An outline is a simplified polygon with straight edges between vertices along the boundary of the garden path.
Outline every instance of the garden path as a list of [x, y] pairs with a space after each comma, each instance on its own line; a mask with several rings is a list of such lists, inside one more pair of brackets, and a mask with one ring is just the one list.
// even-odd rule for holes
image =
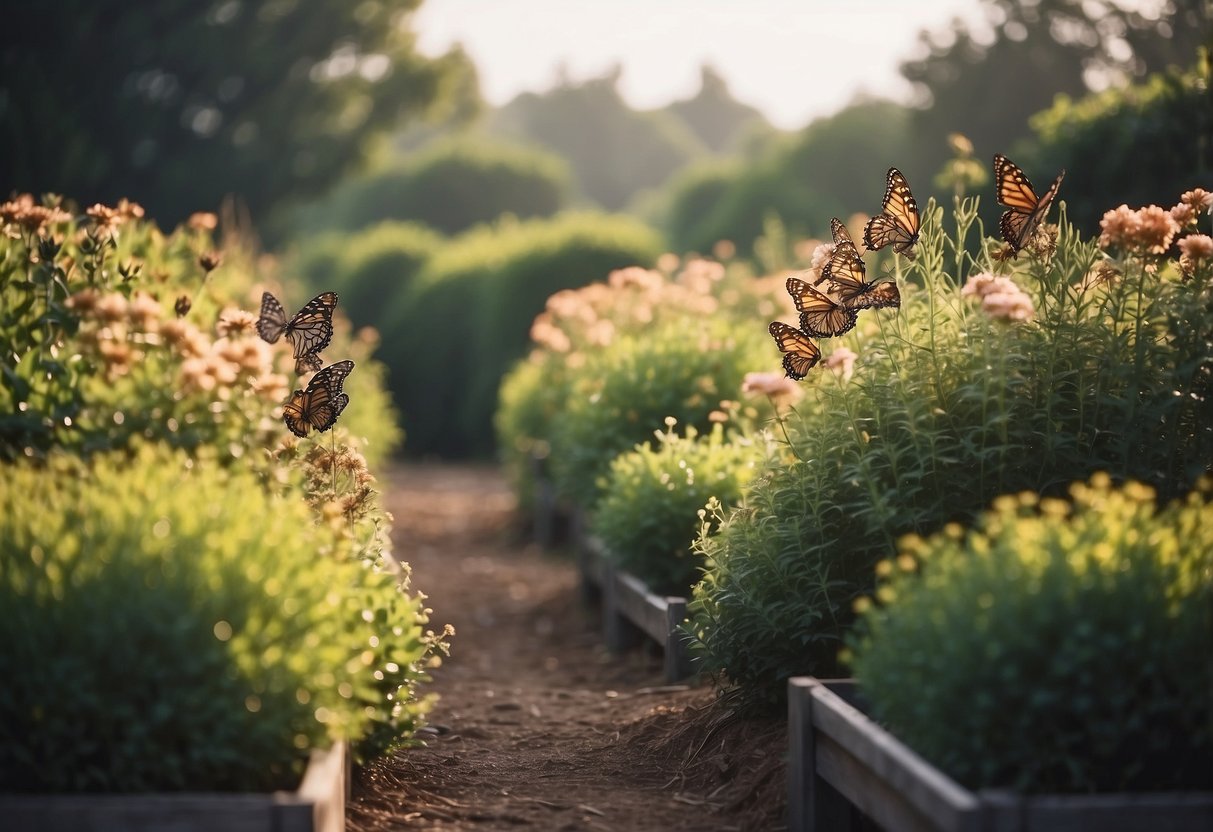
[[402, 751], [355, 772], [349, 829], [495, 830], [500, 829], [647, 831], [779, 829], [783, 821], [783, 724], [780, 720], [748, 721], [730, 717], [716, 705], [710, 684], [667, 686], [661, 678], [660, 658], [639, 652], [613, 657], [602, 646], [595, 612], [581, 604], [573, 560], [521, 543], [512, 525], [514, 501], [498, 470], [487, 467], [407, 465], [393, 469], [387, 478], [384, 502], [395, 518], [395, 552], [413, 566], [413, 585], [428, 594], [435, 627], [455, 625], [452, 653], [427, 687], [441, 697], [430, 717], [427, 747]]

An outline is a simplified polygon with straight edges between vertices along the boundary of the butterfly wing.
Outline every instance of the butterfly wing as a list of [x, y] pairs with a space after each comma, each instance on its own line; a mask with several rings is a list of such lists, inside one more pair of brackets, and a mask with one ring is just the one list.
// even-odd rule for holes
[[285, 328], [286, 337], [293, 347], [293, 356], [297, 359], [321, 352], [330, 342], [333, 334], [332, 317], [338, 298], [336, 292], [325, 292], [315, 297], [290, 319]]
[[293, 433], [303, 439], [312, 429], [327, 430], [335, 421], [334, 400], [328, 388], [323, 386], [316, 388], [309, 385], [308, 390], [294, 390], [289, 401], [284, 405], [283, 414], [284, 422]]
[[832, 240], [836, 246], [844, 245], [849, 245], [854, 248], [854, 243], [846, 227], [837, 217], [831, 219], [831, 224]]
[[308, 373], [317, 371], [324, 365], [321, 358], [317, 353], [312, 353], [303, 356], [296, 360], [296, 373], [299, 375], [304, 375]]
[[895, 283], [890, 281], [884, 281], [872, 285], [863, 297], [863, 307], [854, 308], [899, 308], [901, 302], [899, 289]]
[[996, 184], [996, 195], [998, 202], [1009, 209], [1001, 216], [999, 225], [1002, 238], [1017, 252], [1023, 247], [1043, 220], [1056, 196], [1065, 172], [1061, 172], [1042, 196], [1037, 197], [1030, 181], [1019, 167], [1004, 156], [997, 154], [994, 158], [994, 169]]
[[849, 241], [837, 245], [833, 254], [822, 271], [823, 282], [827, 282], [841, 306], [848, 308], [861, 308], [861, 298], [870, 287], [866, 279], [866, 269], [856, 247]]
[[802, 330], [808, 335], [816, 337], [833, 337], [843, 334], [855, 326], [858, 311], [844, 307], [800, 278], [791, 275], [786, 282], [786, 287], [793, 300], [797, 310], [801, 312], [800, 321]]
[[256, 329], [260, 337], [267, 342], [272, 344], [277, 342], [282, 335], [287, 325], [285, 312], [280, 302], [270, 292], [263, 292], [260, 315], [256, 324]]
[[309, 381], [308, 390], [323, 388], [329, 391], [331, 397], [335, 398], [341, 393], [344, 382], [355, 366], [353, 360], [342, 360], [323, 368]]
[[820, 359], [820, 351], [805, 333], [784, 323], [776, 321], [769, 324], [769, 331], [774, 338], [780, 350], [784, 353], [783, 366], [787, 376], [795, 380], [802, 380]]
[[914, 256], [913, 248], [919, 237], [920, 217], [916, 201], [903, 174], [896, 168], [890, 168], [887, 175], [886, 189], [881, 212], [869, 220], [864, 230], [863, 241], [867, 249], [876, 250], [892, 244], [894, 251], [912, 260]]

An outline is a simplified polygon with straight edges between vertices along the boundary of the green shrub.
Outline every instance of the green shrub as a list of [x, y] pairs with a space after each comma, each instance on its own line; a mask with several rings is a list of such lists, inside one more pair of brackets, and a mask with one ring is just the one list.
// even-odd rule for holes
[[[725, 267], [711, 261], [691, 258], [674, 277], [652, 270], [629, 268], [612, 272], [607, 281], [553, 294], [531, 326], [532, 350], [525, 360], [518, 362], [503, 381], [495, 421], [499, 451], [508, 476], [524, 504], [533, 489], [534, 459], [542, 460], [549, 476], [554, 465], [553, 444], [576, 394], [572, 385], [586, 372], [586, 363], [624, 335], [641, 341], [649, 331], [700, 333], [707, 318], [722, 332], [731, 326], [747, 332], [757, 346], [765, 336], [739, 324], [755, 317], [766, 318], [792, 314], [791, 301], [782, 289], [784, 277], [754, 278], [745, 267]], [[728, 414], [733, 432], [742, 431], [770, 412], [770, 403], [738, 405], [716, 402]], [[630, 438], [617, 450], [625, 451], [661, 426], [664, 416], [659, 414], [649, 430], [627, 426]], [[724, 398], [730, 399], [741, 390], [720, 385]], [[778, 354], [766, 356], [771, 359], [753, 366], [778, 366]], [[730, 385], [736, 373], [729, 371]]]
[[330, 197], [304, 211], [299, 224], [302, 233], [314, 233], [333, 229], [355, 231], [386, 221], [402, 221], [422, 224], [444, 234], [455, 234], [507, 214], [522, 218], [549, 216], [564, 208], [571, 185], [571, 172], [563, 159], [540, 149], [481, 140], [457, 139], [440, 142], [414, 156], [340, 186]]
[[1197, 184], [1207, 185], [1213, 177], [1213, 150], [1206, 138], [1213, 133], [1213, 101], [1208, 90], [1209, 78], [1207, 65], [1203, 72], [1173, 72], [1152, 76], [1143, 83], [1111, 89], [1076, 100], [1059, 95], [1052, 107], [1034, 116], [1030, 122], [1039, 140], [1021, 163], [1048, 176], [1064, 168], [1068, 172], [1061, 192], [1076, 225], [1093, 232], [1104, 210], [1119, 204], [1161, 204]]
[[1151, 489], [1131, 483], [1114, 490], [1104, 475], [1072, 488], [1073, 506], [1055, 498], [1001, 497], [971, 532], [952, 527], [927, 539], [907, 537], [897, 562], [884, 564], [878, 605], [867, 608], [855, 645], [854, 668], [875, 716], [913, 748], [970, 788], [1003, 787], [1042, 792], [1213, 789], [1213, 505], [1201, 494], [1156, 510]]
[[[987, 255], [966, 255], [966, 236], [973, 230], [977, 204], [967, 200], [956, 213], [957, 234], [945, 240], [936, 207], [926, 208], [918, 255], [902, 285], [902, 308], [862, 313], [857, 328], [837, 341], [857, 353], [852, 378], [823, 371], [806, 382], [808, 397], [781, 425], [788, 445], [772, 451], [743, 496], [742, 506], [697, 540], [708, 571], [695, 593], [695, 632], [706, 661], [757, 700], [778, 698], [789, 675], [837, 673], [837, 648], [853, 620], [852, 602], [871, 588], [872, 569], [906, 532], [931, 533], [951, 521], [967, 522], [998, 494], [1029, 490], [1051, 493], [1098, 469], [1150, 483], [1167, 498], [1182, 494], [1213, 464], [1213, 385], [1202, 334], [1210, 329], [1207, 277], [1183, 280], [1161, 255], [1129, 255], [1116, 266], [1100, 264], [1094, 244], [1080, 240], [1063, 218], [1059, 238], [1048, 237], [997, 282]], [[1003, 290], [981, 301], [969, 293], [980, 285]], [[1029, 320], [1005, 319], [1026, 310]]]
[[571, 378], [569, 399], [554, 429], [552, 440], [552, 470], [558, 491], [582, 507], [593, 511], [603, 493], [612, 460], [661, 428], [668, 416], [702, 433], [710, 430], [712, 413], [720, 410], [721, 402], [737, 396], [747, 372], [762, 365], [769, 342], [764, 332], [739, 328], [726, 317], [698, 321], [692, 329], [686, 321], [675, 320], [646, 328], [641, 334], [624, 333], [595, 353], [591, 353]]
[[[198, 258], [213, 248], [207, 232], [183, 227], [166, 237], [152, 224], [131, 216], [120, 222], [98, 208], [96, 220], [18, 198], [0, 207], [0, 338], [6, 346], [0, 369], [0, 458], [39, 455], [56, 446], [86, 453], [125, 446], [136, 438], [155, 439], [188, 449], [210, 446], [227, 448], [233, 457], [252, 458], [287, 434], [274, 412], [296, 385], [293, 364], [284, 341], [273, 347], [260, 340], [253, 328], [263, 287], [250, 253], [234, 247], [223, 252], [222, 265], [207, 273]], [[372, 440], [366, 451], [375, 459], [390, 452], [400, 437], [389, 400], [375, 384], [379, 372], [370, 358], [371, 340], [352, 344], [348, 328], [338, 318], [334, 338], [324, 355], [355, 358], [360, 367], [351, 379], [351, 403], [341, 421]], [[288, 307], [298, 309], [307, 297], [288, 297], [272, 286]], [[173, 311], [183, 301], [188, 312]]]
[[162, 447], [143, 446], [126, 453], [97, 454], [88, 465], [62, 454], [51, 454], [45, 466], [28, 462], [6, 463], [0, 484], [0, 635], [7, 647], [0, 654], [0, 781], [17, 791], [95, 791], [262, 790], [295, 787], [309, 748], [367, 735], [380, 711], [393, 708], [375, 674], [392, 679], [391, 689], [400, 699], [399, 727], [414, 724], [423, 707], [399, 686], [415, 683], [432, 641], [421, 631], [425, 618], [418, 599], [400, 594], [396, 574], [362, 564], [350, 554], [351, 544], [313, 524], [297, 490], [270, 496], [256, 474]]
[[436, 253], [384, 321], [384, 356], [391, 369], [391, 383], [396, 400], [403, 404], [411, 451], [452, 456], [486, 455], [493, 449], [491, 419], [501, 379], [509, 365], [525, 353], [528, 328], [550, 294], [564, 288], [584, 285], [619, 267], [651, 263], [661, 250], [656, 234], [632, 218], [573, 213], [551, 220], [508, 222], [476, 230], [455, 239]]
[[590, 528], [602, 539], [614, 563], [643, 580], [654, 591], [684, 596], [698, 577], [699, 563], [692, 558], [691, 547], [697, 526], [696, 517], [710, 501], [731, 505], [739, 499], [741, 487], [753, 473], [755, 452], [751, 444], [743, 439], [726, 442], [721, 424], [715, 425], [709, 435], [700, 437], [693, 427], [687, 427], [683, 436], [673, 433], [674, 419], [669, 418], [666, 432], [655, 431], [656, 442], [650, 441], [614, 458]]
[[384, 222], [359, 232], [345, 234], [329, 233], [309, 241], [291, 258], [287, 273], [298, 274], [314, 292], [334, 290], [340, 294], [340, 307], [356, 326], [379, 326], [392, 299], [404, 292], [442, 242], [442, 238], [424, 226], [402, 222]]

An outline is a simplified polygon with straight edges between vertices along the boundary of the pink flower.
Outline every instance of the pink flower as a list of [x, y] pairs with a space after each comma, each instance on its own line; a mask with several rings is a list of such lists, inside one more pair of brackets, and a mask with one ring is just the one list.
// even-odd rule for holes
[[1213, 194], [1201, 188], [1195, 188], [1182, 194], [1180, 200], [1181, 204], [1189, 205], [1194, 211], [1198, 213], [1203, 210], [1207, 212], [1213, 212]]
[[1213, 258], [1213, 237], [1201, 234], [1185, 236], [1177, 243], [1182, 254], [1196, 261]]
[[1009, 277], [994, 275], [990, 273], [980, 273], [970, 276], [961, 290], [961, 296], [966, 297], [974, 296], [980, 298], [992, 293], [1012, 293], [1020, 291], [1018, 287]]
[[778, 403], [782, 401], [789, 402], [797, 400], [803, 393], [799, 386], [791, 379], [781, 374], [766, 372], [750, 372], [743, 378], [742, 393], [746, 395], [765, 395], [774, 402]]
[[838, 347], [825, 359], [824, 366], [842, 377], [844, 381], [849, 381], [853, 373], [853, 367], [858, 355], [847, 347]]
[[1170, 212], [1154, 204], [1135, 211], [1123, 204], [1116, 209], [1106, 212], [1101, 221], [1100, 246], [1105, 247], [1116, 247], [1141, 253], [1162, 254], [1168, 250], [1180, 229], [1180, 225]]
[[982, 310], [992, 318], [1013, 321], [1028, 321], [1034, 317], [1034, 307], [1031, 299], [1027, 294], [1017, 288], [1014, 292], [1004, 291], [988, 293], [982, 297]]

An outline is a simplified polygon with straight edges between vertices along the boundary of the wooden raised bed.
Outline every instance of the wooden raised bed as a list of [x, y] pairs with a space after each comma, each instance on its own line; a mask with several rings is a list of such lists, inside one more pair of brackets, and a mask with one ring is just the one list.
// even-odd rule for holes
[[788, 807], [790, 832], [845, 832], [858, 827], [858, 811], [891, 832], [1111, 832], [1208, 832], [1213, 829], [1213, 792], [1086, 795], [1025, 795], [1004, 791], [969, 791], [950, 779], [870, 719], [856, 705], [856, 690], [853, 680], [823, 681], [806, 676], [789, 679], [789, 718]]
[[621, 651], [633, 646], [645, 635], [656, 642], [664, 650], [664, 673], [667, 683], [681, 680], [693, 675], [694, 669], [685, 639], [679, 628], [687, 615], [687, 599], [679, 596], [664, 596], [651, 593], [640, 579], [612, 565], [600, 540], [584, 533], [584, 520], [579, 512], [575, 520], [578, 566], [581, 576], [583, 594], [588, 598], [601, 596], [604, 637], [610, 650]]
[[349, 753], [345, 742], [325, 751], [314, 751], [299, 788], [293, 792], [261, 793], [214, 793], [196, 792], [141, 794], [0, 795], [0, 826], [7, 832], [158, 832], [169, 829], [175, 832], [340, 832], [345, 829], [345, 809], [349, 786]]

